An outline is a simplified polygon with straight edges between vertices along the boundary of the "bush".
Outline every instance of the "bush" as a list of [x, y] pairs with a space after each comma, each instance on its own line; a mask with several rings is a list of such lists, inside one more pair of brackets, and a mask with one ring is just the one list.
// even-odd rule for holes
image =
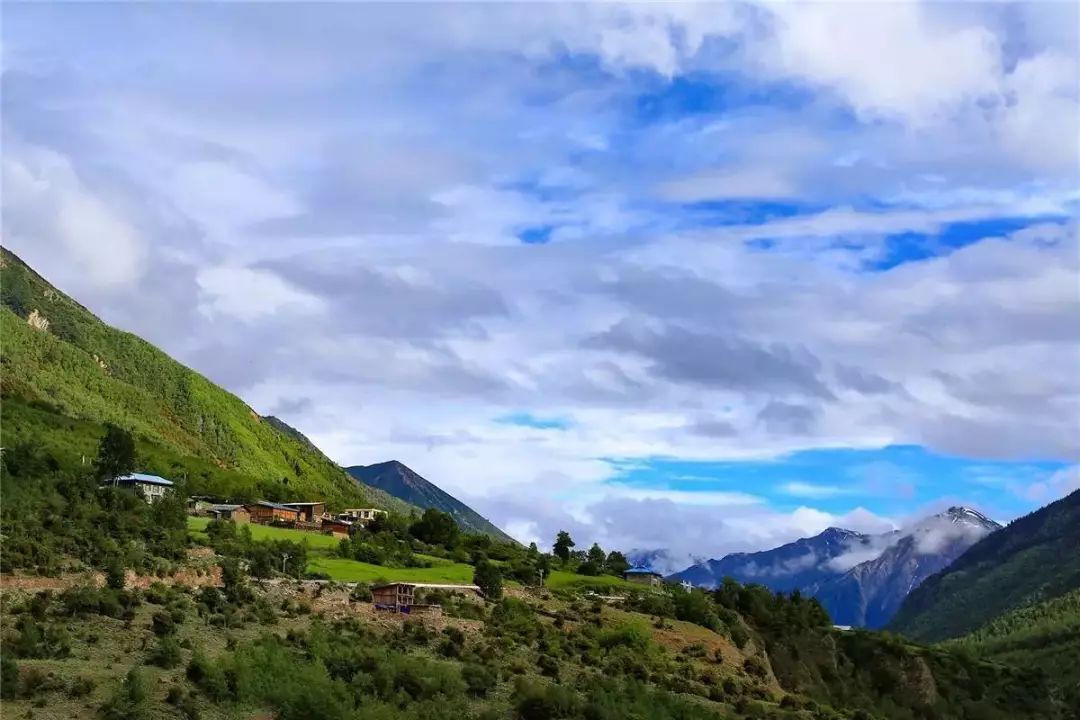
[[515, 687], [514, 702], [518, 717], [522, 720], [553, 720], [561, 718], [572, 718], [581, 716], [580, 703], [576, 695], [565, 687], [534, 682], [520, 678]]
[[171, 613], [163, 611], [156, 611], [152, 617], [151, 626], [153, 632], [156, 636], [161, 637], [173, 634], [176, 630], [176, 622]]
[[4, 699], [8, 700], [15, 699], [18, 695], [20, 673], [19, 672], [18, 665], [14, 658], [5, 654], [0, 656], [0, 699]]
[[138, 668], [132, 668], [121, 682], [110, 698], [102, 706], [101, 713], [105, 720], [140, 720], [149, 716], [147, 683], [143, 674]]
[[148, 660], [153, 664], [166, 669], [170, 669], [178, 666], [181, 662], [182, 658], [180, 645], [175, 635], [160, 636], [154, 648], [151, 652]]
[[80, 698], [88, 696], [92, 693], [95, 687], [95, 683], [93, 679], [86, 677], [78, 677], [73, 681], [69, 690], [69, 695], [74, 698]]
[[350, 594], [350, 600], [357, 602], [371, 602], [373, 598], [370, 585], [366, 583], [358, 582], [353, 588]]
[[462, 667], [461, 674], [469, 694], [478, 697], [484, 697], [497, 685], [498, 679], [497, 673], [488, 666], [476, 663], [467, 663]]

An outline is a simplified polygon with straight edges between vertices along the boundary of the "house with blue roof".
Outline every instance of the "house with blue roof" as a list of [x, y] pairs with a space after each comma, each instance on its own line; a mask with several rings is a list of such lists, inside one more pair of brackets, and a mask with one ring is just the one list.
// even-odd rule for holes
[[649, 568], [642, 566], [635, 566], [630, 568], [623, 573], [623, 578], [628, 581], [633, 583], [645, 585], [652, 587], [657, 587], [661, 585], [663, 579], [662, 575]]
[[173, 482], [160, 476], [142, 473], [132, 473], [116, 477], [112, 482], [112, 487], [134, 493], [142, 498], [147, 502], [153, 504], [172, 492]]

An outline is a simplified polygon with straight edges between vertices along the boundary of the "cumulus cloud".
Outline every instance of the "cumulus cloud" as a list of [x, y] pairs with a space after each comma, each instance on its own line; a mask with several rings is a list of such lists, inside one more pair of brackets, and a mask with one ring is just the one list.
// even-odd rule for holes
[[[905, 4], [860, 8], [821, 5], [321, 6], [316, 13], [284, 5], [229, 6], [211, 20], [199, 5], [158, 8], [135, 17], [128, 8], [14, 8], [5, 15], [3, 242], [106, 319], [149, 338], [265, 411], [279, 412], [344, 465], [397, 458], [476, 505], [523, 539], [545, 539], [561, 527], [623, 548], [697, 544], [712, 553], [763, 547], [836, 525], [882, 528], [882, 518], [805, 507], [778, 512], [765, 489], [743, 481], [701, 493], [668, 483], [630, 490], [617, 487], [625, 465], [660, 457], [693, 460], [779, 459], [799, 449], [918, 443], [940, 452], [1013, 460], [1080, 458], [1075, 420], [1080, 410], [1077, 272], [1076, 56], [1075, 6], [1043, 4], [1010, 9]], [[835, 509], [871, 498], [906, 502], [920, 485], [880, 469], [850, 497], [823, 488], [844, 483], [789, 483], [787, 496]], [[567, 428], [513, 427], [497, 419], [518, 412], [568, 419]], [[1031, 504], [1071, 487], [1068, 476], [1012, 492]], [[91, 13], [110, 30], [101, 36], [84, 32]]]
[[66, 258], [72, 268], [85, 277], [76, 285], [110, 289], [131, 286], [139, 280], [144, 269], [147, 252], [146, 241], [124, 211], [85, 184], [67, 157], [50, 149], [9, 140], [3, 162], [3, 231], [9, 242], [27, 248], [27, 260], [48, 262], [49, 256]]

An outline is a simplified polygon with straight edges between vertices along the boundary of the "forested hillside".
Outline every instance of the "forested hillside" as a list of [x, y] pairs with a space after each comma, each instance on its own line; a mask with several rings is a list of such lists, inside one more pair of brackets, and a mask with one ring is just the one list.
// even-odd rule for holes
[[1064, 498], [1013, 522], [975, 544], [948, 568], [929, 578], [906, 599], [890, 626], [894, 630], [924, 641], [936, 641], [963, 635], [1012, 610], [1057, 597], [1080, 587], [1080, 490]]
[[134, 335], [107, 326], [85, 308], [61, 293], [5, 248], [0, 256], [2, 304], [0, 326], [2, 338], [3, 445], [8, 448], [25, 441], [40, 445], [62, 464], [78, 464], [91, 453], [107, 422], [129, 429], [138, 437], [143, 469], [187, 477], [190, 491], [275, 499], [319, 498], [338, 505], [367, 503], [363, 490], [317, 448], [276, 427], [237, 398]]

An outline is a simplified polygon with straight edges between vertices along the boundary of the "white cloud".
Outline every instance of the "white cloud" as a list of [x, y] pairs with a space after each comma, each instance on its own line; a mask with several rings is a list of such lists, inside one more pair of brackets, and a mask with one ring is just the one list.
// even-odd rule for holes
[[201, 293], [200, 310], [209, 317], [226, 316], [250, 323], [266, 318], [271, 318], [281, 313], [305, 315], [316, 313], [325, 307], [319, 298], [300, 291], [270, 271], [236, 266], [216, 266], [200, 270], [196, 279]]
[[[773, 513], [749, 482], [709, 492], [610, 489], [625, 458], [762, 459], [808, 448], [920, 443], [936, 450], [990, 458], [1073, 457], [1077, 449], [1077, 240], [1075, 226], [1056, 221], [961, 248], [929, 247], [930, 258], [872, 274], [861, 270], [886, 252], [885, 235], [936, 233], [954, 222], [1075, 214], [1077, 203], [1075, 37], [1058, 22], [1003, 23], [990, 6], [713, 5], [321, 6], [317, 12], [266, 4], [227, 8], [267, 22], [208, 23], [199, 5], [184, 6], [184, 24], [149, 11], [135, 25], [123, 7], [110, 8], [111, 42], [90, 38], [65, 13], [48, 21], [25, 5], [6, 15], [5, 76], [5, 105], [4, 241], [63, 288], [268, 410], [290, 400], [293, 421], [343, 464], [399, 458], [454, 493], [469, 494], [514, 532], [539, 538], [564, 521], [622, 548], [674, 543], [686, 526], [701, 527], [686, 540], [720, 551], [761, 547], [836, 525], [881, 527], [882, 519], [854, 511], [849, 518], [809, 507]], [[822, 210], [758, 221], [749, 199], [794, 198]], [[509, 427], [493, 419], [521, 411], [573, 420], [565, 432]], [[878, 468], [881, 489], [850, 497], [905, 501], [909, 489]], [[723, 82], [715, 108], [697, 106], [696, 83]], [[552, 225], [550, 244], [523, 248], [517, 233]], [[758, 422], [771, 400], [774, 408], [802, 414], [802, 422]], [[729, 199], [697, 215], [663, 202]], [[833, 489], [792, 482], [793, 496], [819, 500]], [[22, 133], [52, 150], [21, 149], [8, 139]], [[768, 253], [743, 243], [761, 236], [777, 240]], [[1049, 485], [1022, 493], [1029, 503], [1053, 493]], [[670, 521], [641, 524], [658, 507]], [[1059, 10], [1016, 9], [1032, 19]]]
[[3, 185], [4, 233], [8, 242], [14, 242], [27, 249], [27, 261], [50, 263], [49, 258], [61, 257], [84, 278], [76, 286], [106, 289], [134, 288], [140, 281], [147, 253], [145, 240], [123, 211], [119, 211], [100, 195], [92, 191], [77, 175], [68, 158], [55, 151], [8, 140], [3, 160]]
[[781, 485], [779, 489], [783, 493], [797, 497], [810, 498], [824, 498], [839, 495], [845, 493], [845, 489], [841, 487], [833, 485], [824, 485], [800, 481], [791, 481]]
[[977, 25], [952, 27], [936, 22], [924, 5], [913, 3], [836, 4], [778, 3], [769, 7], [775, 19], [774, 54], [762, 60], [776, 72], [800, 78], [839, 93], [863, 118], [898, 118], [918, 126], [939, 122], [975, 102], [998, 94], [1002, 75], [1000, 40], [987, 28]]
[[1027, 486], [1019, 489], [1022, 496], [1034, 502], [1041, 504], [1051, 502], [1066, 496], [1080, 488], [1080, 465], [1073, 465], [1054, 472], [1044, 479], [1034, 482]]

